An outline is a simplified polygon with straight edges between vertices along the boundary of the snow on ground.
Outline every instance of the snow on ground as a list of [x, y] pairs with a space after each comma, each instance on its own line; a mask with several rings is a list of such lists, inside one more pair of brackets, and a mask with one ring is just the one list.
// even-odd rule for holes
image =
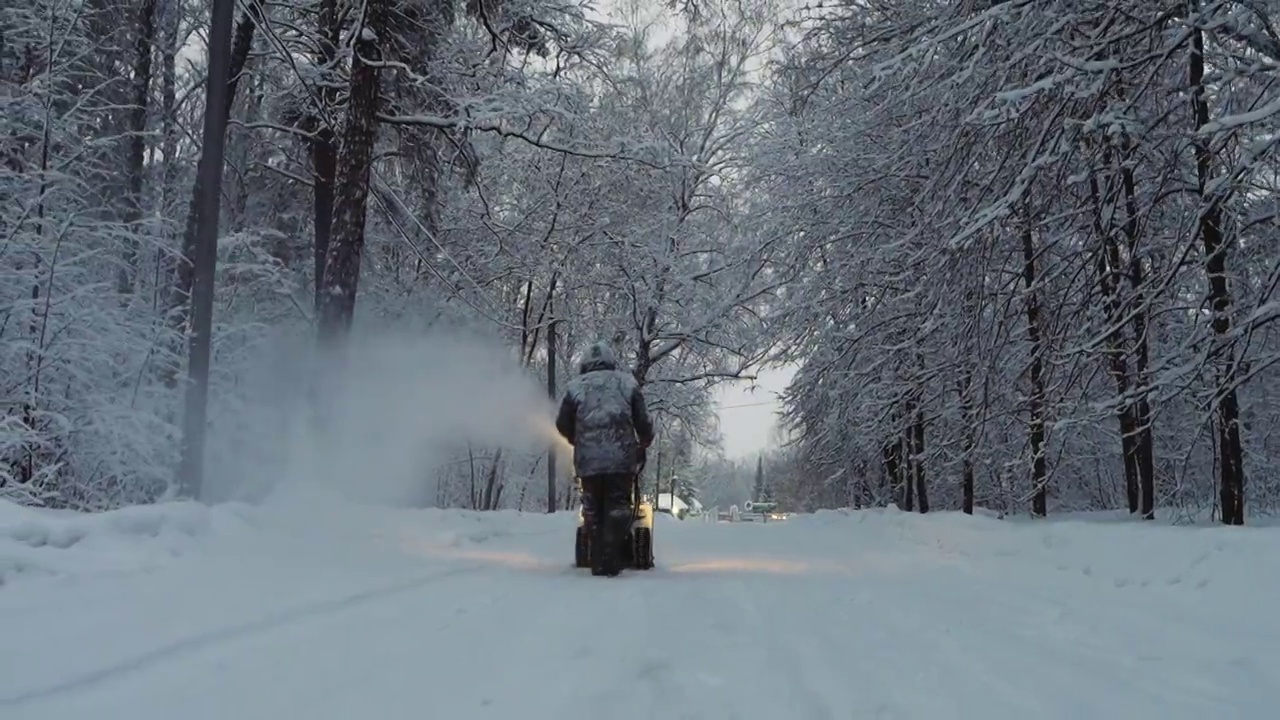
[[0, 505], [0, 631], [7, 661], [0, 678], [0, 716], [7, 720], [340, 719], [797, 718], [1229, 719], [1273, 717], [1280, 682], [1280, 631], [1274, 610], [1280, 591], [1280, 529], [1167, 526], [1073, 521], [1022, 523], [944, 513], [922, 516], [882, 511], [822, 513], [765, 525], [662, 521], [655, 532], [659, 569], [606, 580], [569, 567], [574, 516], [391, 510], [297, 500], [259, 507], [172, 505], [81, 518]]

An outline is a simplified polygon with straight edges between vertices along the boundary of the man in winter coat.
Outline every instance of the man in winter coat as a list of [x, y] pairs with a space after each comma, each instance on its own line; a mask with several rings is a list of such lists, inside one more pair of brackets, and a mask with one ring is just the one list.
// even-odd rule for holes
[[599, 341], [591, 346], [580, 363], [579, 375], [568, 384], [556, 421], [556, 428], [574, 448], [574, 470], [583, 487], [584, 518], [594, 522], [595, 535], [592, 539], [593, 575], [615, 575], [620, 571], [619, 543], [631, 519], [629, 491], [642, 451], [652, 443], [654, 432], [639, 384], [631, 374], [617, 369], [617, 363], [608, 345]]

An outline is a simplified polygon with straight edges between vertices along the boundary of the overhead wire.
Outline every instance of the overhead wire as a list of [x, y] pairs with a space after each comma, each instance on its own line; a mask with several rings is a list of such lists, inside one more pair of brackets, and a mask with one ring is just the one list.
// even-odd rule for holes
[[746, 403], [727, 405], [720, 405], [716, 406], [716, 410], [738, 409], [739, 408], [756, 407], [769, 405], [780, 406], [781, 404], [777, 401], [760, 401], [758, 402]]

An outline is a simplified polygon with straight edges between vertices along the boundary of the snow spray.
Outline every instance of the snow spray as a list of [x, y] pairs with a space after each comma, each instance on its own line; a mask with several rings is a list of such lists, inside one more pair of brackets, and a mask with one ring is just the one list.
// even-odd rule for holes
[[567, 445], [554, 429], [555, 404], [533, 374], [522, 368], [511, 350], [475, 334], [437, 331], [411, 335], [366, 331], [353, 336], [339, 355], [317, 359], [312, 352], [275, 365], [273, 376], [290, 391], [275, 390], [249, 406], [248, 413], [269, 413], [284, 424], [258, 438], [240, 438], [254, 447], [237, 447], [236, 454], [258, 459], [233, 473], [240, 488], [234, 495], [257, 497], [321, 493], [357, 502], [404, 507], [423, 507], [435, 504], [436, 473], [443, 464], [467, 459], [468, 446], [485, 455], [500, 447], [512, 453], [545, 453], [550, 442], [564, 458]]

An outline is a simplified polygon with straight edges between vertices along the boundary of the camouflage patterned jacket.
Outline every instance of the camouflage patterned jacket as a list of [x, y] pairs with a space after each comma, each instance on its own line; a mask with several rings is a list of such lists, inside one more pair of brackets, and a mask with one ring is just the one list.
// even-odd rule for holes
[[654, 432], [640, 386], [631, 374], [618, 370], [615, 358], [606, 344], [596, 343], [590, 347], [579, 368], [580, 375], [569, 383], [559, 409], [556, 428], [574, 448], [574, 471], [579, 478], [607, 474], [633, 474], [636, 469], [639, 449], [652, 443]]

